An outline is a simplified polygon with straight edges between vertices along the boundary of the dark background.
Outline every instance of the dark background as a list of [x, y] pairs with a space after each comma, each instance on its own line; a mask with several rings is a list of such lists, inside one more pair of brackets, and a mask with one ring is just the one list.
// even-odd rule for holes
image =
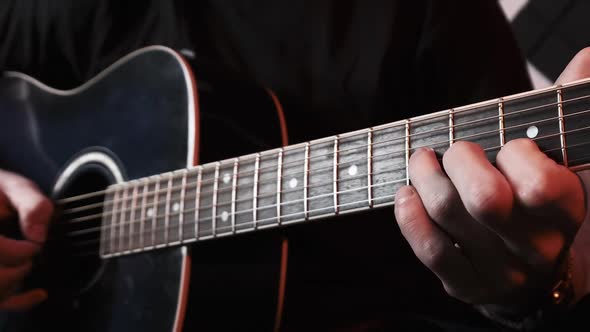
[[578, 50], [590, 45], [590, 17], [590, 2], [583, 0], [501, 0], [500, 2], [509, 19], [511, 19], [514, 33], [523, 53], [527, 58], [529, 66], [529, 71], [535, 87], [543, 87], [551, 84], [559, 75], [561, 71]]

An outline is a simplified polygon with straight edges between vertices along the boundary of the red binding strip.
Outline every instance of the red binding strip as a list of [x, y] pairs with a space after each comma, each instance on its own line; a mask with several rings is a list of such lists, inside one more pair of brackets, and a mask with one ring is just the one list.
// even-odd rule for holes
[[[288, 239], [284, 237], [282, 243], [279, 284], [279, 288], [277, 301], [274, 331], [279, 331], [281, 326], [284, 304], [286, 286], [288, 259]], [[266, 89], [272, 99], [278, 114], [281, 130], [282, 146], [288, 146], [288, 134], [286, 122], [283, 109], [281, 104], [274, 92], [269, 89]]]
[[[194, 111], [194, 133], [193, 158], [192, 165], [195, 166], [199, 164], [200, 140], [200, 108], [197, 84], [195, 77], [190, 65], [181, 54], [177, 53], [189, 75], [191, 87], [190, 88], [193, 97]], [[179, 320], [176, 325], [177, 329], [173, 332], [182, 332], [185, 319], [189, 290], [191, 270], [191, 260], [188, 251], [187, 252], [183, 259], [182, 266], [184, 267], [183, 272], [181, 290], [182, 291], [177, 319]]]
[[284, 114], [283, 108], [279, 100], [273, 91], [272, 91], [268, 89], [267, 90], [272, 99], [278, 114], [281, 130], [282, 145], [287, 147], [288, 143], [288, 133], [287, 126]]

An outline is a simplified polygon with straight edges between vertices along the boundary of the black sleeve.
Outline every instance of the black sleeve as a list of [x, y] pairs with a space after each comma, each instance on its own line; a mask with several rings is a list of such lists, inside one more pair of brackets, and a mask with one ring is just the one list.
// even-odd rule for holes
[[[406, 64], [411, 67], [407, 82], [399, 82], [399, 64], [389, 63], [384, 66], [384, 95], [394, 95], [390, 90], [406, 91], [407, 95], [404, 101], [388, 100], [389, 109], [412, 110], [400, 112], [404, 117], [437, 111], [516, 93], [532, 89], [532, 85], [527, 72], [524, 59], [512, 33], [511, 28], [497, 1], [493, 0], [472, 1], [468, 0], [451, 0], [447, 1], [428, 1], [425, 6], [418, 2], [407, 5], [414, 11], [424, 11], [412, 63]], [[395, 59], [403, 46], [392, 43], [389, 52], [389, 59]], [[405, 85], [410, 85], [414, 89], [408, 89]]]

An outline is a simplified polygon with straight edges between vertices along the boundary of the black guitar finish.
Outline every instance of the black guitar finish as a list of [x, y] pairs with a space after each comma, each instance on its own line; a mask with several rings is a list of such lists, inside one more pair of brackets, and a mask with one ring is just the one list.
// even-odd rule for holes
[[[170, 52], [156, 49], [129, 59], [123, 66], [118, 66], [88, 87], [70, 95], [60, 96], [15, 77], [0, 80], [0, 116], [2, 123], [0, 134], [0, 167], [23, 174], [35, 181], [46, 194], [51, 195], [55, 181], [69, 161], [77, 155], [96, 150], [111, 154], [127, 180], [186, 167], [188, 146], [188, 93], [186, 81], [178, 61]], [[49, 287], [49, 300], [30, 314], [10, 314], [3, 317], [5, 330], [146, 331], [172, 331], [180, 288], [182, 249], [176, 248], [108, 260], [98, 271], [99, 277], [92, 287], [75, 298], [69, 298], [70, 292], [63, 284], [76, 279], [76, 268], [59, 257], [53, 257], [56, 264], [48, 264], [51, 274], [36, 273], [35, 285]], [[89, 165], [90, 178], [102, 173], [103, 179], [82, 178], [82, 183], [109, 182], [104, 167]]]
[[[187, 167], [194, 160], [190, 126], [194, 124], [194, 141], [202, 140], [201, 162], [206, 162], [253, 152], [282, 145], [275, 103], [266, 91], [211, 67], [201, 67], [196, 70], [198, 93], [194, 98], [196, 114], [190, 118], [191, 83], [183, 60], [170, 50], [152, 46], [125, 58], [82, 87], [67, 92], [54, 90], [20, 74], [11, 74], [0, 81], [0, 167], [22, 174], [36, 182], [42, 191], [56, 199], [101, 190], [118, 179], [109, 166], [97, 161], [85, 163], [67, 176], [63, 172], [82, 157], [98, 153], [114, 164], [125, 181]], [[246, 236], [199, 243], [192, 248], [192, 269], [185, 322], [178, 308], [182, 298], [181, 274], [187, 248], [169, 248], [103, 260], [98, 257], [98, 245], [89, 235], [64, 239], [64, 232], [100, 226], [100, 219], [89, 224], [68, 224], [64, 216], [53, 223], [49, 242], [25, 287], [43, 287], [49, 290], [49, 300], [29, 313], [0, 314], [0, 328], [6, 331], [172, 331], [184, 326], [185, 330], [271, 330], [275, 323], [282, 239], [268, 232], [254, 236]], [[63, 188], [56, 188], [56, 182], [67, 179]], [[83, 204], [99, 202], [105, 197], [100, 196]], [[79, 239], [85, 242], [79, 247]]]

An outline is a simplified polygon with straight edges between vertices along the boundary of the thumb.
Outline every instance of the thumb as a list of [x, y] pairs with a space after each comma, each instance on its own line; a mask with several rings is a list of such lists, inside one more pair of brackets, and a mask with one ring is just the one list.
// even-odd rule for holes
[[0, 170], [0, 200], [5, 199], [4, 206], [7, 203], [15, 210], [18, 215], [21, 229], [26, 239], [32, 241], [41, 243], [45, 241], [49, 221], [53, 212], [53, 207], [48, 198], [44, 196], [34, 183], [23, 177], [7, 171]]

